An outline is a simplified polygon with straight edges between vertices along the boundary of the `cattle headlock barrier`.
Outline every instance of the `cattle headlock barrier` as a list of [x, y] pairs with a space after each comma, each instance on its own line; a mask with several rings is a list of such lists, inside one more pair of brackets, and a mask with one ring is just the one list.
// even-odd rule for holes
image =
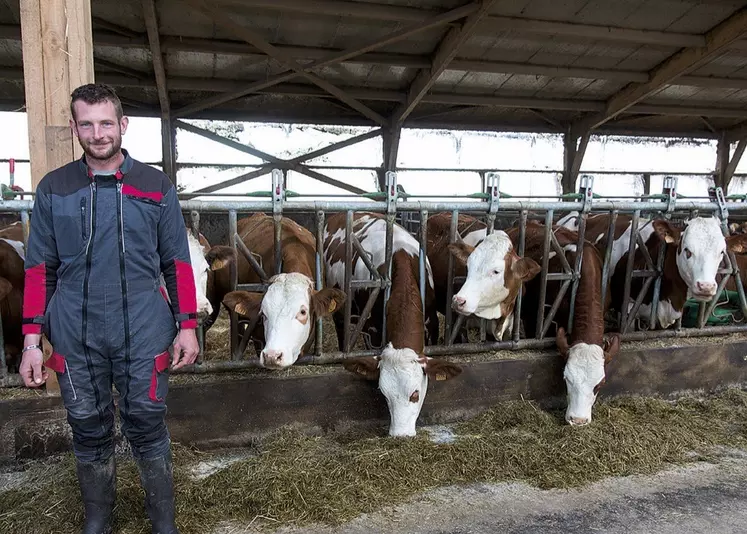
[[[323, 351], [323, 320], [317, 319], [315, 351], [298, 359], [297, 364], [322, 364], [339, 363], [345, 359], [379, 354], [381, 348], [371, 347], [361, 350], [351, 350], [361, 335], [362, 326], [378, 295], [383, 291], [386, 306], [391, 288], [391, 272], [394, 223], [404, 226], [419, 242], [419, 284], [424, 297], [428, 216], [441, 212], [451, 213], [450, 243], [458, 242], [457, 221], [459, 214], [468, 214], [486, 222], [487, 232], [518, 225], [520, 233], [517, 254], [524, 255], [525, 229], [528, 219], [545, 223], [545, 231], [540, 302], [544, 302], [548, 281], [561, 281], [560, 290], [552, 305], [538, 309], [537, 334], [531, 339], [521, 336], [521, 321], [515, 321], [507, 340], [487, 341], [485, 320], [481, 321], [479, 341], [459, 343], [456, 338], [466, 319], [446, 307], [444, 344], [426, 346], [425, 355], [449, 356], [503, 350], [546, 348], [555, 345], [555, 339], [546, 335], [563, 298], [569, 299], [570, 314], [567, 329], [573, 330], [573, 309], [580, 276], [582, 255], [578, 254], [575, 264], [570, 265], [549, 226], [572, 211], [579, 215], [579, 248], [583, 242], [586, 220], [590, 214], [608, 213], [610, 217], [607, 243], [611, 243], [617, 217], [622, 214], [632, 216], [632, 228], [638, 229], [638, 219], [645, 217], [684, 221], [697, 215], [717, 217], [724, 235], [729, 235], [728, 217], [730, 213], [747, 215], [746, 198], [724, 198], [721, 188], [712, 188], [706, 198], [683, 198], [677, 194], [676, 178], [666, 177], [662, 193], [627, 199], [606, 199], [593, 194], [593, 177], [581, 175], [579, 192], [545, 201], [533, 198], [520, 200], [501, 194], [499, 176], [495, 173], [487, 173], [486, 191], [451, 201], [434, 201], [405, 194], [397, 187], [396, 173], [387, 172], [385, 192], [365, 193], [366, 200], [306, 200], [283, 189], [283, 173], [277, 169], [273, 174], [272, 191], [254, 195], [261, 199], [198, 200], [188, 193], [180, 195], [182, 210], [195, 236], [200, 232], [200, 213], [224, 214], [228, 224], [228, 244], [246, 259], [262, 280], [257, 284], [239, 284], [234, 265], [232, 289], [264, 292], [273, 273], [266, 273], [237, 233], [239, 214], [261, 213], [272, 214], [274, 225], [275, 267], [279, 273], [282, 258], [281, 219], [284, 215], [311, 214], [315, 223], [316, 253], [316, 290], [323, 287], [323, 229], [327, 214], [346, 213], [345, 238], [346, 242], [344, 291], [349, 297], [356, 288], [373, 289], [360, 317], [353, 317], [349, 298], [345, 307], [345, 351]], [[657, 256], [649, 255], [639, 230], [635, 230], [629, 246], [629, 260], [626, 266], [624, 302], [619, 331], [623, 342], [657, 338], [710, 336], [747, 331], [747, 322], [718, 326], [706, 326], [707, 319], [720, 303], [719, 298], [729, 279], [734, 278], [742, 316], [747, 318], [747, 302], [734, 252], [726, 253], [718, 271], [721, 277], [716, 295], [710, 302], [701, 303], [695, 327], [683, 327], [678, 320], [673, 329], [655, 329], [656, 305], [662, 281], [663, 246]], [[230, 371], [259, 366], [258, 359], [245, 356], [250, 334], [254, 326], [230, 311], [230, 360], [204, 361], [201, 356], [196, 363], [175, 373], [209, 373]], [[385, 267], [382, 274], [374, 266], [353, 232], [353, 214], [359, 211], [385, 214], [386, 224]], [[33, 200], [1, 200], [0, 212], [18, 213], [24, 229], [24, 241], [28, 239], [29, 214], [33, 208]], [[21, 386], [20, 375], [8, 374], [0, 329], [0, 387]], [[652, 285], [654, 293], [648, 324], [643, 327], [635, 321], [638, 309]], [[370, 271], [370, 280], [352, 280], [354, 249]], [[451, 301], [455, 284], [464, 281], [454, 275], [455, 258], [449, 255], [447, 303]], [[603, 255], [602, 295], [607, 283], [611, 255], [611, 245]], [[642, 251], [647, 265], [643, 270], [634, 268], [633, 253], [636, 243]], [[563, 265], [560, 272], [548, 272], [548, 259], [554, 250]], [[631, 289], [634, 278], [644, 279], [641, 290], [635, 294]], [[521, 317], [521, 291], [516, 303], [515, 316]], [[387, 331], [385, 316], [381, 331]]]

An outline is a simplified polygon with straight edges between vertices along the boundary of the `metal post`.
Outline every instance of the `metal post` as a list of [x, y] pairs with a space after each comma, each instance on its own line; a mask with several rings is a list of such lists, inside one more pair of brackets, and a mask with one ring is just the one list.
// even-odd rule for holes
[[570, 334], [573, 328], [573, 321], [575, 310], [575, 301], [581, 274], [585, 237], [585, 230], [587, 218], [592, 206], [593, 194], [593, 176], [589, 175], [582, 175], [580, 178], [579, 192], [581, 195], [583, 207], [579, 215], [579, 220], [578, 239], [576, 251], [576, 260], [573, 272], [573, 278], [569, 306], [569, 314], [567, 326], [567, 332]]
[[[451, 334], [453, 317], [452, 305], [454, 276], [454, 255], [450, 252], [448, 253], [447, 280], [447, 290], [445, 308], [445, 333], [444, 337], [448, 345], [451, 345], [450, 339], [452, 338]], [[454, 210], [451, 216], [449, 242], [451, 244], [456, 243], [458, 227], [458, 210]]]
[[350, 331], [353, 295], [352, 290], [352, 276], [354, 268], [352, 264], [353, 254], [353, 214], [352, 210], [348, 210], [346, 214], [345, 239], [345, 261], [344, 290], [347, 297], [345, 303], [344, 330], [344, 346], [343, 350], [346, 354], [350, 352]]
[[[514, 314], [513, 337], [514, 342], [518, 342], [520, 338], [520, 328], [522, 307], [523, 295], [523, 288], [517, 293], [516, 303], [514, 309]], [[519, 257], [524, 257], [525, 250], [526, 228], [528, 213], [527, 209], [520, 212], [519, 242], [518, 253]]]
[[630, 300], [631, 285], [637, 239], [639, 232], [638, 224], [639, 226], [640, 210], [635, 210], [632, 217], [630, 238], [628, 250], [628, 257], [627, 261], [623, 300], [621, 312], [621, 322], [620, 329], [621, 333], [627, 332], [628, 312], [627, 308]]
[[552, 227], [554, 210], [547, 210], [545, 217], [545, 229], [542, 258], [541, 284], [537, 315], [537, 325], [535, 335], [536, 339], [541, 339], [544, 323], [544, 312], [548, 277], [550, 245], [552, 233]]
[[[423, 316], [424, 323], [426, 319], [426, 292], [427, 272], [426, 268], [427, 250], [427, 230], [428, 210], [420, 210], [420, 239], [419, 262], [419, 284]], [[438, 339], [433, 342], [436, 343]]]
[[282, 271], [282, 217], [284, 193], [284, 175], [282, 170], [278, 169], [273, 169], [272, 174], [272, 196], [273, 212], [274, 234], [275, 258], [275, 274], [280, 274]]
[[[316, 211], [316, 264], [315, 283], [317, 292], [323, 289], [323, 279], [322, 275], [323, 269], [323, 262], [322, 257], [324, 244], [323, 240], [325, 220], [325, 213], [321, 210]], [[321, 355], [323, 348], [323, 321], [320, 316], [316, 322], [316, 329], [315, 352], [317, 356]]]
[[[238, 314], [232, 310], [229, 310], [230, 344], [231, 356], [232, 360], [240, 360], [244, 351], [240, 351], [239, 340], [239, 335]], [[228, 244], [234, 249], [234, 254], [238, 262], [238, 254], [236, 240], [240, 239], [237, 233], [237, 210], [228, 210]], [[238, 283], [238, 270], [236, 262], [231, 262], [229, 270], [231, 280], [230, 282], [232, 291], [236, 290]]]
[[391, 293], [392, 281], [392, 268], [394, 220], [396, 215], [398, 195], [396, 172], [389, 171], [385, 173], [386, 184], [386, 243], [385, 247], [386, 279], [386, 285], [384, 293], [383, 311], [382, 318], [382, 343], [386, 344], [387, 336], [387, 329], [386, 310]]

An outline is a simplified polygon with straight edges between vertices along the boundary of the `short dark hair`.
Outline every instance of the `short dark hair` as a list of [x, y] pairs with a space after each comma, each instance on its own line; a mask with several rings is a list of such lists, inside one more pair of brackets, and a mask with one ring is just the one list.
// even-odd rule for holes
[[121, 102], [114, 89], [108, 85], [100, 83], [90, 83], [77, 87], [72, 93], [70, 106], [72, 118], [75, 119], [74, 102], [81, 100], [90, 105], [101, 103], [107, 101], [111, 102], [114, 105], [118, 121], [123, 117], [123, 111]]

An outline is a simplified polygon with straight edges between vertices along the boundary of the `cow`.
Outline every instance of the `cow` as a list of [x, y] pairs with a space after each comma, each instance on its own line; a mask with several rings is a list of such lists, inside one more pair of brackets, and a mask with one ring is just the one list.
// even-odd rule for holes
[[[434, 304], [433, 279], [430, 263], [426, 260], [425, 321], [419, 282], [419, 243], [406, 231], [396, 223], [393, 227], [392, 249], [391, 292], [385, 311], [383, 291], [379, 293], [370, 315], [363, 325], [369, 347], [384, 347], [380, 356], [354, 358], [343, 361], [343, 368], [367, 379], [376, 381], [387, 402], [390, 415], [389, 435], [395, 437], [416, 436], [416, 424], [426, 395], [429, 376], [439, 381], [456, 377], [462, 370], [460, 366], [440, 359], [427, 357], [423, 354], [426, 341], [434, 344], [438, 338], [438, 321]], [[324, 256], [327, 285], [331, 287], [343, 287], [345, 267], [345, 213], [329, 216], [324, 232]], [[355, 214], [352, 229], [362, 247], [370, 256], [372, 264], [381, 276], [385, 275], [386, 220], [383, 215], [363, 212]], [[370, 272], [357, 253], [353, 257], [353, 280], [370, 280]], [[354, 313], [360, 314], [371, 290], [357, 290], [350, 296]], [[340, 349], [344, 350], [344, 315], [338, 311], [334, 316]], [[381, 336], [384, 314], [386, 313], [386, 337]]]
[[[281, 218], [281, 273], [271, 276], [275, 271], [274, 227], [273, 217], [260, 213], [238, 220], [237, 232], [245, 245], [255, 256], [269, 278], [266, 293], [240, 291], [232, 291], [225, 294], [222, 301], [227, 308], [250, 321], [261, 319], [250, 334], [259, 358], [260, 366], [271, 369], [282, 369], [293, 365], [301, 354], [310, 351], [316, 338], [314, 325], [317, 318], [328, 316], [343, 304], [346, 297], [341, 290], [330, 288], [314, 290], [316, 244], [312, 233], [286, 217]], [[239, 283], [260, 283], [260, 277], [241, 254], [237, 260], [238, 277]]]
[[[567, 423], [578, 426], [588, 424], [592, 418], [592, 408], [606, 377], [606, 366], [619, 351], [620, 339], [618, 334], [604, 335], [604, 314], [609, 301], [609, 292], [603, 296], [601, 290], [603, 264], [600, 253], [590, 242], [584, 240], [580, 273], [574, 305], [573, 324], [569, 345], [564, 326], [568, 323], [570, 312], [570, 288], [566, 292], [554, 317], [554, 323], [547, 331], [551, 334], [556, 324], [556, 346], [565, 363], [563, 375], [566, 386], [568, 402], [565, 417]], [[537, 333], [537, 309], [550, 309], [563, 283], [557, 280], [548, 280], [545, 301], [540, 303], [541, 289], [541, 277], [536, 277], [527, 283], [522, 303], [522, 319], [527, 337], [535, 337]], [[525, 233], [525, 258], [530, 258], [540, 264], [543, 260], [546, 225], [535, 222], [528, 222]], [[572, 268], [576, 265], [579, 235], [565, 227], [553, 226], [552, 230], [559, 245], [564, 252], [567, 263]], [[562, 272], [562, 262], [553, 249], [549, 251], [548, 273]], [[515, 246], [519, 245], [519, 228], [514, 228], [507, 232]]]
[[[740, 234], [724, 238], [718, 219], [711, 217], [696, 217], [685, 222], [684, 228], [677, 227], [665, 219], [639, 220], [639, 231], [651, 258], [656, 261], [660, 245], [664, 244], [664, 259], [660, 294], [657, 309], [656, 326], [666, 329], [680, 319], [686, 301], [689, 297], [705, 303], [714, 297], [717, 289], [716, 273], [727, 250], [739, 253], [747, 251], [747, 234]], [[628, 252], [631, 237], [632, 217], [625, 215], [619, 215], [614, 229], [610, 267], [611, 307], [618, 312], [622, 311]], [[603, 255], [608, 245], [607, 237], [610, 218], [609, 214], [588, 215], [586, 226], [586, 238], [594, 244]], [[638, 311], [637, 317], [647, 321], [650, 315], [654, 288], [652, 284]], [[578, 226], [577, 214], [573, 213], [559, 221], [565, 226], [577, 232]], [[645, 258], [635, 244], [634, 269], [646, 269]], [[635, 277], [631, 284], [632, 300], [641, 288], [644, 280]], [[634, 305], [631, 299], [629, 309]]]
[[[452, 299], [451, 306], [459, 314], [468, 316], [473, 314], [481, 318], [490, 319], [490, 332], [496, 340], [502, 339], [505, 332], [510, 331], [513, 325], [513, 310], [522, 284], [532, 280], [540, 271], [540, 266], [533, 258], [517, 256], [514, 244], [508, 234], [502, 230], [497, 230], [481, 239], [477, 232], [472, 232], [477, 247], [462, 241], [448, 245], [449, 252], [455, 256], [462, 269], [466, 266], [468, 274], [463, 285]], [[450, 221], [450, 214], [442, 215]], [[434, 235], [438, 227], [434, 227]]]

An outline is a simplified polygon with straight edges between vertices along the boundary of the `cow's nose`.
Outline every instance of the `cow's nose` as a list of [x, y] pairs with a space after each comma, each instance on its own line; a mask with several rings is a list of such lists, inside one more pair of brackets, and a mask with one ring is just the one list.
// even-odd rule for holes
[[274, 350], [265, 350], [261, 352], [264, 361], [264, 365], [269, 367], [273, 367], [281, 365], [283, 357], [283, 352]]
[[703, 282], [699, 281], [695, 283], [697, 289], [700, 294], [707, 294], [711, 295], [715, 294], [717, 286], [715, 282]]
[[456, 296], [454, 296], [452, 300], [452, 307], [455, 309], [459, 310], [463, 309], [466, 303], [466, 299], [462, 297]]
[[579, 417], [569, 417], [568, 420], [569, 424], [573, 426], [582, 426], [588, 424], [590, 421], [590, 419]]

